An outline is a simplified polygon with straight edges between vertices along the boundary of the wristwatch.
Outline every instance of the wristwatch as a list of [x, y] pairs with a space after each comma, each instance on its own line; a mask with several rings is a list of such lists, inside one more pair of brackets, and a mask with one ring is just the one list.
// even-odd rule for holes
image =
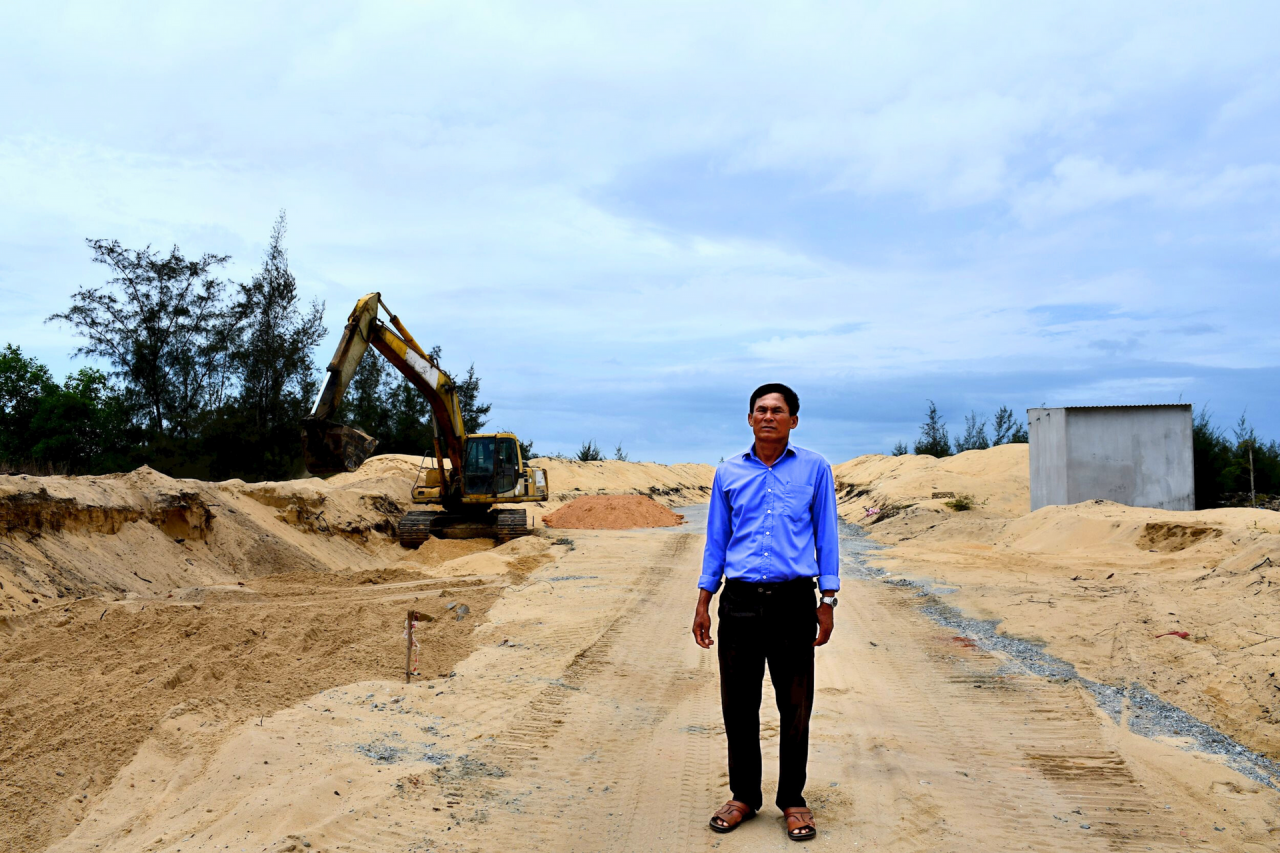
[[833, 596], [821, 596], [819, 603], [829, 605], [834, 609], [837, 606], [838, 600], [836, 596], [832, 595]]

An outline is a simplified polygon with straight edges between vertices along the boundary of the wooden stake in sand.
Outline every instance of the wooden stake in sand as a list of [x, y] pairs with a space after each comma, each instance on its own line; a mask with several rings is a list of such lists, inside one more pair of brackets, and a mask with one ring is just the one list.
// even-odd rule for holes
[[405, 673], [406, 683], [411, 683], [413, 664], [413, 652], [415, 643], [413, 635], [414, 627], [418, 618], [417, 612], [409, 609], [406, 624], [406, 666]]

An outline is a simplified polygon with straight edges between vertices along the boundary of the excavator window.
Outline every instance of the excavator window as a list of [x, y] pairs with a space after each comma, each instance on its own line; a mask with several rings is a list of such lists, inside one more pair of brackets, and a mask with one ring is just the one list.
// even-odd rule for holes
[[495, 492], [500, 494], [508, 492], [515, 489], [518, 466], [518, 451], [515, 440], [511, 438], [497, 438], [497, 463], [495, 475]]
[[474, 437], [467, 440], [464, 470], [464, 483], [465, 493], [469, 495], [492, 494], [494, 490], [495, 446], [496, 439], [492, 437]]

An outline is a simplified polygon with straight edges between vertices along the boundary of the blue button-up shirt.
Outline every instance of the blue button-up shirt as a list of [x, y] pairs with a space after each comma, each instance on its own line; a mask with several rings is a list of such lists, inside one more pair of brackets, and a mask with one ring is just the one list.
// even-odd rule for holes
[[829, 464], [821, 455], [790, 444], [772, 467], [766, 466], [756, 455], [753, 448], [722, 463], [716, 470], [711, 494], [703, 566], [698, 586], [715, 594], [723, 577], [758, 582], [781, 582], [803, 577], [818, 577], [821, 590], [839, 590], [839, 552], [834, 480]]

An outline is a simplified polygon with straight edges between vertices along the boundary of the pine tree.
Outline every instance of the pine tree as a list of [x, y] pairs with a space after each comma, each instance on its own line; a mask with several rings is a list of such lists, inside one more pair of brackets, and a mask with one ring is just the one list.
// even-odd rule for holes
[[914, 446], [914, 453], [918, 455], [929, 455], [939, 458], [947, 457], [952, 454], [951, 446], [945, 422], [941, 420], [935, 404], [932, 400], [928, 400], [929, 409], [926, 421], [920, 427], [920, 438]]
[[994, 431], [992, 446], [997, 446], [1009, 443], [1028, 443], [1028, 438], [1026, 427], [1023, 423], [1017, 420], [1013, 410], [1006, 406], [1001, 406], [995, 414], [993, 427]]
[[456, 382], [455, 391], [458, 397], [465, 429], [468, 434], [479, 433], [487, 421], [487, 417], [492, 407], [490, 404], [481, 404], [478, 399], [480, 384], [480, 380], [475, 371], [474, 362], [469, 367], [465, 379]]
[[289, 269], [283, 242], [286, 229], [286, 214], [282, 210], [274, 225], [262, 267], [249, 284], [239, 284], [239, 297], [232, 309], [236, 324], [236, 343], [231, 359], [238, 386], [238, 406], [251, 425], [263, 435], [286, 423], [292, 431], [315, 391], [313, 351], [325, 334], [323, 323], [324, 304], [316, 299], [304, 308], [301, 303], [295, 278]]
[[957, 438], [954, 443], [956, 453], [977, 449], [988, 449], [991, 445], [986, 433], [986, 419], [979, 421], [976, 411], [972, 411], [965, 419], [966, 429], [962, 437]]

